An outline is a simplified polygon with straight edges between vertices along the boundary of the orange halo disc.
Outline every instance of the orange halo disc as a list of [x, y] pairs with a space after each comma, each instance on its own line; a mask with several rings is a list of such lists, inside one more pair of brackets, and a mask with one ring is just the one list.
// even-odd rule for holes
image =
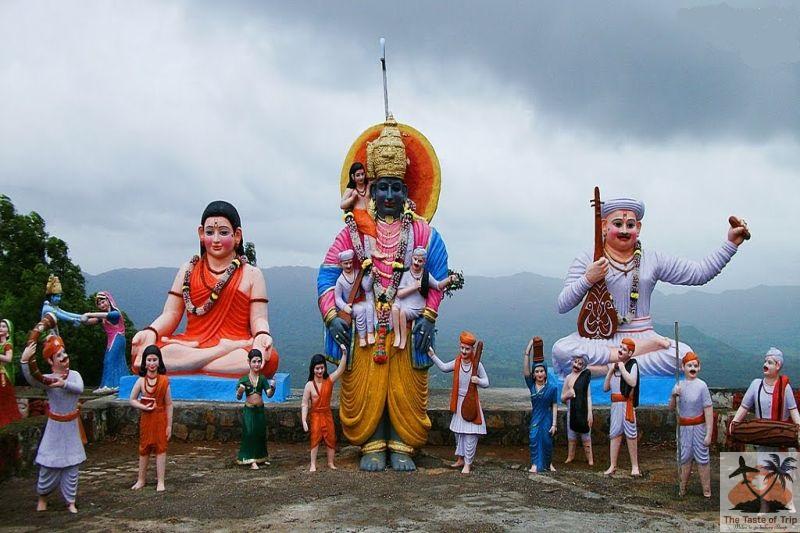
[[[441, 171], [438, 158], [431, 144], [422, 133], [410, 126], [398, 123], [409, 161], [404, 180], [409, 190], [409, 196], [416, 205], [416, 214], [430, 222], [436, 212], [441, 188]], [[385, 124], [381, 123], [370, 127], [361, 134], [351, 146], [344, 161], [341, 173], [340, 194], [344, 194], [349, 178], [349, 170], [352, 163], [359, 160], [366, 168], [366, 148], [367, 142], [374, 141], [379, 135]]]

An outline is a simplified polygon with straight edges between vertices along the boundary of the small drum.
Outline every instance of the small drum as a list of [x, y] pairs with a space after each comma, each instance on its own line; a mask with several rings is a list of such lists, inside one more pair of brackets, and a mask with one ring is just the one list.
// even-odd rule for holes
[[741, 422], [732, 424], [731, 431], [731, 437], [737, 441], [748, 444], [775, 447], [781, 448], [798, 447], [798, 426], [791, 422], [775, 421], [768, 419], [751, 419]]

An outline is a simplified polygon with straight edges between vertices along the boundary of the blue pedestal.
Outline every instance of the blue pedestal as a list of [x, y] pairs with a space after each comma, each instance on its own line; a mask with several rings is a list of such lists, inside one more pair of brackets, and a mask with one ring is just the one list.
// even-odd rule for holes
[[[234, 378], [225, 378], [201, 375], [188, 376], [183, 375], [179, 376], [169, 376], [172, 400], [197, 401], [236, 402], [236, 384], [238, 380]], [[268, 403], [281, 402], [285, 401], [291, 393], [290, 384], [290, 375], [286, 373], [276, 373], [273, 378], [275, 382], [275, 392], [272, 398], [263, 397], [264, 401]], [[119, 399], [126, 400], [130, 397], [131, 391], [139, 376], [124, 376], [120, 381]]]
[[[646, 376], [640, 378], [639, 405], [664, 405], [668, 404], [670, 395], [675, 382], [674, 376]], [[604, 377], [594, 377], [591, 381], [590, 385], [591, 395], [593, 405], [610, 405], [610, 392], [603, 392]], [[563, 385], [563, 380], [557, 380], [559, 395]]]

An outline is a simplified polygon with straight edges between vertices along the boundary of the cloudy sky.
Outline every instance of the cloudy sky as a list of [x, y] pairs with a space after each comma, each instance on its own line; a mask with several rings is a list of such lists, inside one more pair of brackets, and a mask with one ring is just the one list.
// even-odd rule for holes
[[447, 242], [452, 265], [468, 274], [501, 275], [525, 271], [561, 277], [576, 253], [592, 245], [592, 213], [588, 203], [595, 183], [605, 197], [630, 195], [646, 201], [643, 246], [698, 259], [722, 243], [730, 213], [746, 217], [754, 234], [723, 275], [706, 287], [713, 291], [760, 285], [800, 284], [800, 248], [796, 239], [800, 176], [800, 6], [790, 2], [616, 2], [612, 3], [512, 2], [250, 2], [128, 1], [37, 2], [24, 0], [0, 3], [0, 188], [22, 212], [37, 211], [46, 219], [49, 231], [69, 242], [72, 258], [91, 274], [122, 267], [176, 266], [195, 253], [198, 218], [207, 202], [220, 198], [234, 202], [242, 215], [246, 239], [256, 242], [260, 266], [317, 265], [340, 223], [338, 182], [343, 159], [354, 137], [384, 116], [377, 39], [387, 37], [390, 107], [398, 119], [421, 130], [434, 145], [442, 165], [443, 189], [435, 222]]

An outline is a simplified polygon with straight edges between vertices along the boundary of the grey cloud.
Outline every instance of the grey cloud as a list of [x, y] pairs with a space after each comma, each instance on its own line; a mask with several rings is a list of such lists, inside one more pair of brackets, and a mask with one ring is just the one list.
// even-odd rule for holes
[[[433, 63], [472, 62], [515, 86], [550, 122], [585, 128], [611, 138], [656, 141], [677, 137], [762, 139], [766, 137], [800, 133], [800, 108], [795, 104], [800, 91], [800, 7], [755, 3], [734, 8], [725, 5], [682, 8], [647, 2], [450, 2], [406, 1], [399, 3], [375, 2], [329, 2], [320, 0], [300, 3], [277, 2], [266, 7], [260, 2], [240, 4], [242, 14], [262, 11], [266, 16], [307, 24], [318, 32], [320, 46], [361, 43], [363, 54], [377, 56], [377, 36], [387, 36], [394, 75], [415, 67], [406, 63], [418, 54]], [[336, 83], [358, 84], [359, 75], [337, 78]], [[442, 84], [458, 84], [458, 80], [442, 78]]]

